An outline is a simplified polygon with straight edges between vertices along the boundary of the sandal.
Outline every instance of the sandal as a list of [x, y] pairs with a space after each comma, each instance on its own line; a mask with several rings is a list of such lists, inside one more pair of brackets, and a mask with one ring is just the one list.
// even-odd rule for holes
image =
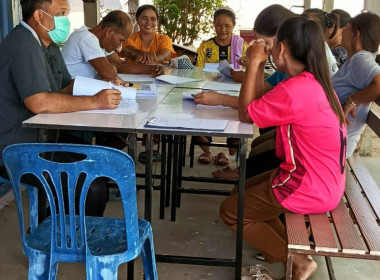
[[220, 154], [219, 152], [215, 158], [215, 161], [217, 165], [228, 165], [230, 164], [230, 160], [228, 156], [224, 152], [220, 152]]
[[228, 167], [221, 169], [216, 170], [212, 172], [212, 174], [215, 178], [226, 179], [238, 179], [239, 177], [239, 172], [237, 168], [233, 169], [232, 168], [228, 166]]
[[198, 161], [201, 163], [207, 164], [212, 162], [214, 158], [214, 155], [210, 152], [204, 152], [199, 156]]

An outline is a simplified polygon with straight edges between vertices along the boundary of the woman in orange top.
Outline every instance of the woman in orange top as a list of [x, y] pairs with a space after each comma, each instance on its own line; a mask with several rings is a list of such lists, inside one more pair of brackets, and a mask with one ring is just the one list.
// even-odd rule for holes
[[169, 59], [176, 54], [173, 48], [171, 39], [166, 35], [155, 33], [158, 21], [158, 13], [156, 8], [152, 5], [141, 5], [136, 12], [136, 18], [140, 31], [131, 35], [129, 39], [122, 44], [121, 56], [134, 60], [141, 63], [151, 63], [162, 62]]

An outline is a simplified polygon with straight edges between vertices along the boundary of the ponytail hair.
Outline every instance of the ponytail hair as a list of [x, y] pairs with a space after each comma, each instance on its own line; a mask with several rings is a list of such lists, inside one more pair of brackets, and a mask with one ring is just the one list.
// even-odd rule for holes
[[336, 34], [339, 28], [339, 18], [337, 14], [324, 12], [323, 10], [315, 8], [311, 8], [313, 9], [308, 9], [303, 12], [302, 15], [310, 19], [315, 21], [319, 24], [323, 31], [323, 34], [325, 34], [328, 28], [333, 28], [333, 30], [329, 37], [326, 39], [332, 39]]
[[305, 66], [305, 70], [313, 74], [316, 80], [320, 83], [326, 94], [328, 100], [332, 109], [342, 125], [345, 121], [342, 109], [333, 88], [329, 72], [327, 59], [325, 51], [325, 45], [323, 33], [319, 24], [313, 20], [310, 20], [302, 16], [298, 16], [285, 20], [278, 30], [277, 37], [277, 42], [285, 42], [289, 49], [292, 58], [300, 62]]

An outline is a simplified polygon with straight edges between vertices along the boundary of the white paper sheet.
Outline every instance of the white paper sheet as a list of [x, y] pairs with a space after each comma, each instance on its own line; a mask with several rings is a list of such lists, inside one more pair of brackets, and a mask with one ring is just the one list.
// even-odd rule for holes
[[223, 83], [208, 81], [206, 81], [203, 86], [202, 89], [204, 90], [223, 91], [240, 91], [241, 84], [239, 83], [234, 84], [230, 83]]
[[117, 86], [109, 82], [104, 81], [85, 77], [76, 76], [74, 81], [73, 94], [75, 96], [92, 96], [104, 89], [109, 89], [113, 88], [117, 89], [121, 91], [122, 99], [125, 100], [136, 100], [136, 89], [128, 87], [121, 86]]
[[[210, 109], [234, 109], [233, 107], [221, 105], [211, 105], [197, 104], [196, 106], [197, 108]], [[183, 99], [186, 100], [194, 100], [194, 95], [199, 93], [203, 91], [195, 90], [193, 91], [191, 91], [183, 92]], [[238, 95], [237, 91], [236, 93], [230, 95]], [[220, 92], [223, 94], [225, 93]]]
[[230, 63], [226, 60], [223, 60], [219, 65], [217, 69], [219, 72], [228, 77], [232, 78], [232, 76], [230, 70], [233, 69], [233, 68]]
[[136, 113], [138, 109], [138, 102], [137, 104], [134, 100], [126, 102], [121, 102], [118, 108], [109, 110], [96, 110], [78, 111], [81, 113], [88, 113], [107, 114], [115, 114], [132, 115]]
[[202, 109], [234, 109], [233, 107], [221, 105], [211, 105], [197, 104], [196, 107]]
[[211, 73], [219, 73], [218, 69], [219, 65], [219, 63], [205, 63], [205, 65], [202, 71], [204, 72]]
[[139, 84], [141, 85], [136, 84], [133, 86], [138, 86], [139, 88], [138, 90], [137, 88], [136, 98], [138, 99], [142, 99], [153, 98], [157, 97], [157, 93], [156, 86], [153, 84]]
[[118, 78], [119, 77], [125, 81], [130, 82], [144, 83], [153, 82], [154, 80], [154, 78], [146, 74], [118, 74]]
[[194, 100], [194, 96], [192, 96], [199, 93], [203, 91], [199, 90], [191, 90], [193, 91], [189, 91], [183, 92], [183, 99], [188, 100]]
[[201, 79], [197, 79], [181, 77], [169, 75], [161, 75], [155, 78], [155, 79], [166, 82], [172, 84], [179, 84], [193, 82], [202, 81]]
[[213, 131], [223, 131], [228, 123], [228, 120], [219, 120], [199, 119], [187, 118], [165, 117], [155, 117], [150, 119], [145, 126], [148, 127], [166, 128], [173, 129], [189, 129]]

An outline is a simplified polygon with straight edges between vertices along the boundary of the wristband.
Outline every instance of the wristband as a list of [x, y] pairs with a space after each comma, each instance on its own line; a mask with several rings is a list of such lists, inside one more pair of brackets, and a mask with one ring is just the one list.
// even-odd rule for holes
[[347, 104], [351, 106], [357, 106], [357, 104], [353, 101], [351, 95], [346, 101]]

